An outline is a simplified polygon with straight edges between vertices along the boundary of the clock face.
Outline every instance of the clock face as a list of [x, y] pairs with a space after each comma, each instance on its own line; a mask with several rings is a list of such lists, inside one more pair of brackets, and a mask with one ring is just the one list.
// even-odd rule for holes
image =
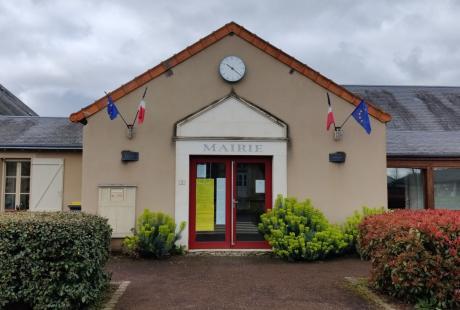
[[236, 82], [240, 80], [244, 77], [246, 69], [245, 65], [241, 58], [234, 56], [226, 56], [221, 62], [219, 68], [219, 72], [223, 79], [229, 82]]

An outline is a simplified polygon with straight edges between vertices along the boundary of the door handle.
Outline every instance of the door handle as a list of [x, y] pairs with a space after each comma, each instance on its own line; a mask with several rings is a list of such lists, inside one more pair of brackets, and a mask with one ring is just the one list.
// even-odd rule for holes
[[233, 203], [234, 204], [238, 204], [238, 200], [235, 200], [234, 198]]

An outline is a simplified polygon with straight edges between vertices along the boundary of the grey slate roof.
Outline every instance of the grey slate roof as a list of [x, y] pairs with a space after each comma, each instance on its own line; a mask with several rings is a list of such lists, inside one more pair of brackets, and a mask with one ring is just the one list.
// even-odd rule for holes
[[23, 116], [38, 116], [35, 112], [25, 104], [22, 101], [0, 84], [0, 115]]
[[79, 123], [71, 123], [67, 117], [49, 117], [27, 116], [0, 116], [0, 149], [59, 149], [82, 150], [82, 128], [84, 126]]
[[387, 156], [415, 156], [438, 157], [460, 157], [460, 87], [400, 86], [376, 86], [346, 85], [345, 88], [366, 100], [371, 102], [392, 116], [392, 121], [387, 124]]

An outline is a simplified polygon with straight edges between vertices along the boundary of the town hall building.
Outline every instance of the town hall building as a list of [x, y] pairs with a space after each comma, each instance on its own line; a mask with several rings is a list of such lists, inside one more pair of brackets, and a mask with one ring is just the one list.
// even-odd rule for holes
[[[190, 249], [260, 249], [268, 247], [257, 229], [260, 215], [272, 207], [277, 195], [308, 199], [333, 222], [340, 223], [362, 206], [417, 209], [436, 208], [460, 209], [460, 87], [430, 87], [339, 85], [236, 23], [231, 22], [109, 93], [112, 103], [108, 105], [108, 96], [103, 97], [66, 118], [43, 118], [33, 114], [0, 116], [1, 211], [11, 212], [19, 210], [42, 211], [67, 210], [81, 204], [81, 211], [107, 216], [113, 229], [113, 237], [118, 241], [130, 234], [136, 219], [144, 209], [170, 214], [177, 222], [186, 221], [187, 227], [180, 242]], [[349, 115], [359, 109], [363, 98], [369, 117], [369, 129]], [[327, 131], [328, 95], [336, 124]], [[141, 100], [145, 103], [141, 124], [138, 120]]]

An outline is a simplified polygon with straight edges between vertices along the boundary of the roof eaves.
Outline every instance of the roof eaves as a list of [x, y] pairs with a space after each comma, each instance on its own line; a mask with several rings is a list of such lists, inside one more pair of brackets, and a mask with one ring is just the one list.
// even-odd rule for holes
[[28, 149], [41, 150], [39, 149], [48, 150], [82, 150], [83, 148], [81, 144], [71, 145], [51, 145], [29, 144], [11, 144], [1, 145], [0, 143], [0, 149]]
[[447, 158], [451, 159], [460, 160], [460, 152], [456, 153], [447, 153], [443, 154], [429, 153], [407, 153], [399, 152], [401, 153], [395, 152], [397, 153], [387, 153], [387, 158], [393, 159], [400, 158], [415, 159], [420, 160], [437, 158], [438, 159], [442, 159]]

